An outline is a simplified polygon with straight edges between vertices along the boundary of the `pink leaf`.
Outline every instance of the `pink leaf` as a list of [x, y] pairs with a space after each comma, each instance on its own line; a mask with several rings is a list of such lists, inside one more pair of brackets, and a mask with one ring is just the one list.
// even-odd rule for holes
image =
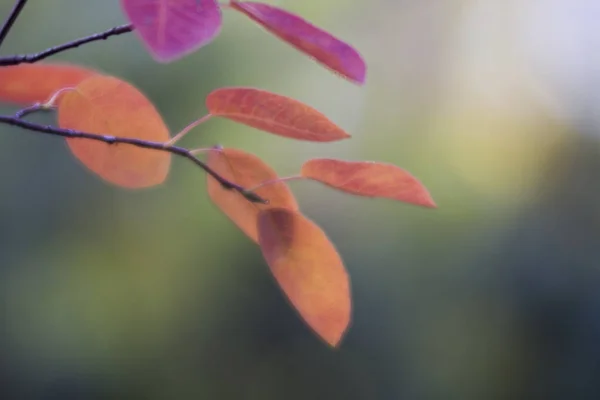
[[136, 33], [142, 40], [154, 58], [160, 62], [171, 62], [197, 50], [214, 39], [220, 33], [222, 18], [217, 0], [121, 0], [122, 7], [128, 19], [134, 25]]
[[352, 47], [325, 31], [313, 25], [302, 18], [279, 8], [265, 4], [254, 2], [245, 2], [231, 1], [231, 7], [245, 14], [272, 33], [301, 51], [307, 54], [334, 71], [356, 83], [363, 84], [366, 78], [366, 65], [359, 53]]

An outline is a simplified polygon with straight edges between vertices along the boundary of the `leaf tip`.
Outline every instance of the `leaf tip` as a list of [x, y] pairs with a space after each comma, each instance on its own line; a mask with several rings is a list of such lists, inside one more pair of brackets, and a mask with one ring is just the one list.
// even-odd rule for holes
[[349, 315], [348, 320], [344, 328], [334, 333], [327, 336], [320, 336], [330, 348], [334, 350], [338, 350], [342, 345], [346, 337], [346, 336], [350, 329], [352, 322], [351, 315]]
[[426, 196], [425, 195], [421, 201], [422, 202], [417, 203], [417, 205], [421, 205], [423, 207], [431, 209], [436, 209], [439, 207], [438, 206], [431, 196], [429, 195]]
[[360, 86], [362, 86], [366, 84], [366, 66], [365, 68], [360, 75], [356, 78], [355, 83], [359, 85]]
[[[416, 185], [412, 199], [408, 202], [413, 204], [419, 206], [430, 209], [434, 209], [438, 208], [438, 206], [431, 194], [424, 184], [415, 178], [414, 178]], [[397, 200], [403, 201], [407, 201], [407, 199], [401, 198]]]
[[366, 85], [367, 75], [367, 65], [365, 61], [361, 55], [356, 49], [352, 48], [356, 62], [356, 65], [354, 71], [346, 76], [349, 79], [354, 83], [360, 86]]
[[438, 207], [438, 206], [431, 196], [431, 195], [428, 194], [428, 196], [425, 201], [424, 204], [424, 206], [428, 208], [437, 209]]

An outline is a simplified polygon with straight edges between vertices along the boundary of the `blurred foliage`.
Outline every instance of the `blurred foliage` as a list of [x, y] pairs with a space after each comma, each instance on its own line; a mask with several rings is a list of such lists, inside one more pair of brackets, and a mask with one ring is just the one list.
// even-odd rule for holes
[[[0, 200], [0, 389], [6, 399], [194, 399], [596, 399], [600, 397], [600, 246], [600, 187], [594, 174], [600, 166], [600, 101], [599, 10], [596, 0], [443, 0], [307, 1], [270, 1], [300, 14], [356, 46], [370, 65], [365, 88], [349, 84], [269, 35], [242, 16], [226, 11], [224, 32], [215, 42], [177, 63], [162, 65], [153, 62], [133, 34], [93, 44], [53, 58], [94, 67], [131, 82], [149, 96], [174, 131], [204, 114], [204, 96], [217, 87], [243, 85], [274, 91], [313, 105], [354, 135], [352, 140], [326, 145], [286, 140], [225, 121], [212, 121], [188, 136], [182, 144], [197, 147], [219, 143], [251, 151], [269, 161], [283, 176], [294, 173], [305, 159], [321, 156], [392, 162], [415, 174], [430, 190], [440, 208], [434, 211], [343, 195], [311, 182], [292, 183], [304, 213], [324, 227], [344, 258], [353, 281], [354, 322], [340, 350], [332, 352], [304, 326], [275, 285], [257, 248], [208, 201], [202, 172], [177, 159], [167, 184], [151, 190], [126, 191], [108, 186], [80, 166], [60, 140], [2, 126], [0, 130], [2, 189]], [[2, 49], [3, 54], [32, 52], [124, 22], [117, 1], [58, 0], [30, 2]], [[1, 0], [0, 15], [6, 15], [13, 1]], [[53, 117], [36, 115], [33, 120], [51, 123]], [[0, 106], [1, 113], [15, 108]]]

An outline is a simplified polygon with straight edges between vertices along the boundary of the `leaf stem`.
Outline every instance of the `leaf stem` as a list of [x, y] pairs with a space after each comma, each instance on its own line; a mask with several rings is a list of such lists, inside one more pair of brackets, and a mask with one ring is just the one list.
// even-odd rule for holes
[[294, 176], [283, 177], [267, 181], [262, 182], [259, 184], [249, 189], [245, 189], [247, 190], [245, 191], [252, 192], [262, 187], [270, 185], [281, 182], [285, 182], [294, 180], [305, 179], [303, 176], [299, 175], [292, 175]]
[[[98, 141], [110, 144], [126, 144], [148, 149], [159, 151], [165, 151], [186, 158], [201, 168], [221, 184], [226, 189], [237, 191], [249, 201], [267, 204], [268, 200], [264, 199], [248, 190], [224, 178], [214, 170], [195, 156], [190, 150], [180, 147], [167, 145], [166, 143], [149, 141], [138, 139], [97, 134], [53, 127], [46, 125], [42, 125], [29, 122], [15, 116], [6, 116], [0, 115], [0, 123], [18, 127], [31, 131], [60, 137], [86, 139]], [[31, 106], [39, 110], [41, 105], [37, 106]], [[16, 112], [22, 115], [29, 112]]]
[[211, 151], [215, 151], [219, 152], [222, 150], [219, 148], [211, 147], [209, 148], [201, 148], [191, 149], [190, 152], [191, 153], [195, 155], [200, 154], [206, 153]]
[[27, 3], [28, 0], [16, 0], [15, 4], [11, 12], [4, 23], [0, 29], [0, 47], [4, 40], [13, 26], [15, 22], [19, 16], [21, 12]]
[[[31, 64], [51, 56], [67, 50], [73, 49], [85, 44], [96, 41], [105, 40], [112, 36], [124, 34], [133, 31], [134, 27], [130, 24], [115, 27], [103, 32], [98, 33], [69, 42], [53, 47], [47, 49], [41, 52], [32, 54], [15, 55], [4, 57], [0, 57], [0, 67], [2, 66], [19, 65], [17, 64], [27, 63]], [[0, 45], [2, 40], [2, 36], [0, 36]]]
[[45, 108], [49, 109], [56, 106], [55, 105], [56, 101], [61, 94], [68, 91], [76, 90], [76, 88], [74, 87], [68, 87], [60, 89], [53, 94], [43, 105]]
[[210, 114], [208, 114], [193, 122], [187, 126], [167, 142], [167, 145], [171, 146], [180, 140], [188, 133], [194, 128], [205, 122], [213, 116]]

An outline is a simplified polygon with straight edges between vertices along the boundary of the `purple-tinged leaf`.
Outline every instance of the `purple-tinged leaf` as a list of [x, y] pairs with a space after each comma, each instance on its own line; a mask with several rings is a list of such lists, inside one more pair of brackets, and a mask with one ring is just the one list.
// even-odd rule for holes
[[154, 59], [164, 63], [173, 61], [191, 53], [213, 40], [220, 32], [222, 20], [220, 8], [216, 0], [121, 0], [122, 7], [127, 17], [134, 27], [136, 32], [150, 52]]
[[256, 2], [245, 2], [231, 1], [231, 7], [243, 13], [261, 25], [267, 30], [341, 75], [358, 84], [364, 84], [366, 77], [366, 65], [359, 53], [352, 47], [325, 31], [317, 27], [298, 16], [276, 7]]

